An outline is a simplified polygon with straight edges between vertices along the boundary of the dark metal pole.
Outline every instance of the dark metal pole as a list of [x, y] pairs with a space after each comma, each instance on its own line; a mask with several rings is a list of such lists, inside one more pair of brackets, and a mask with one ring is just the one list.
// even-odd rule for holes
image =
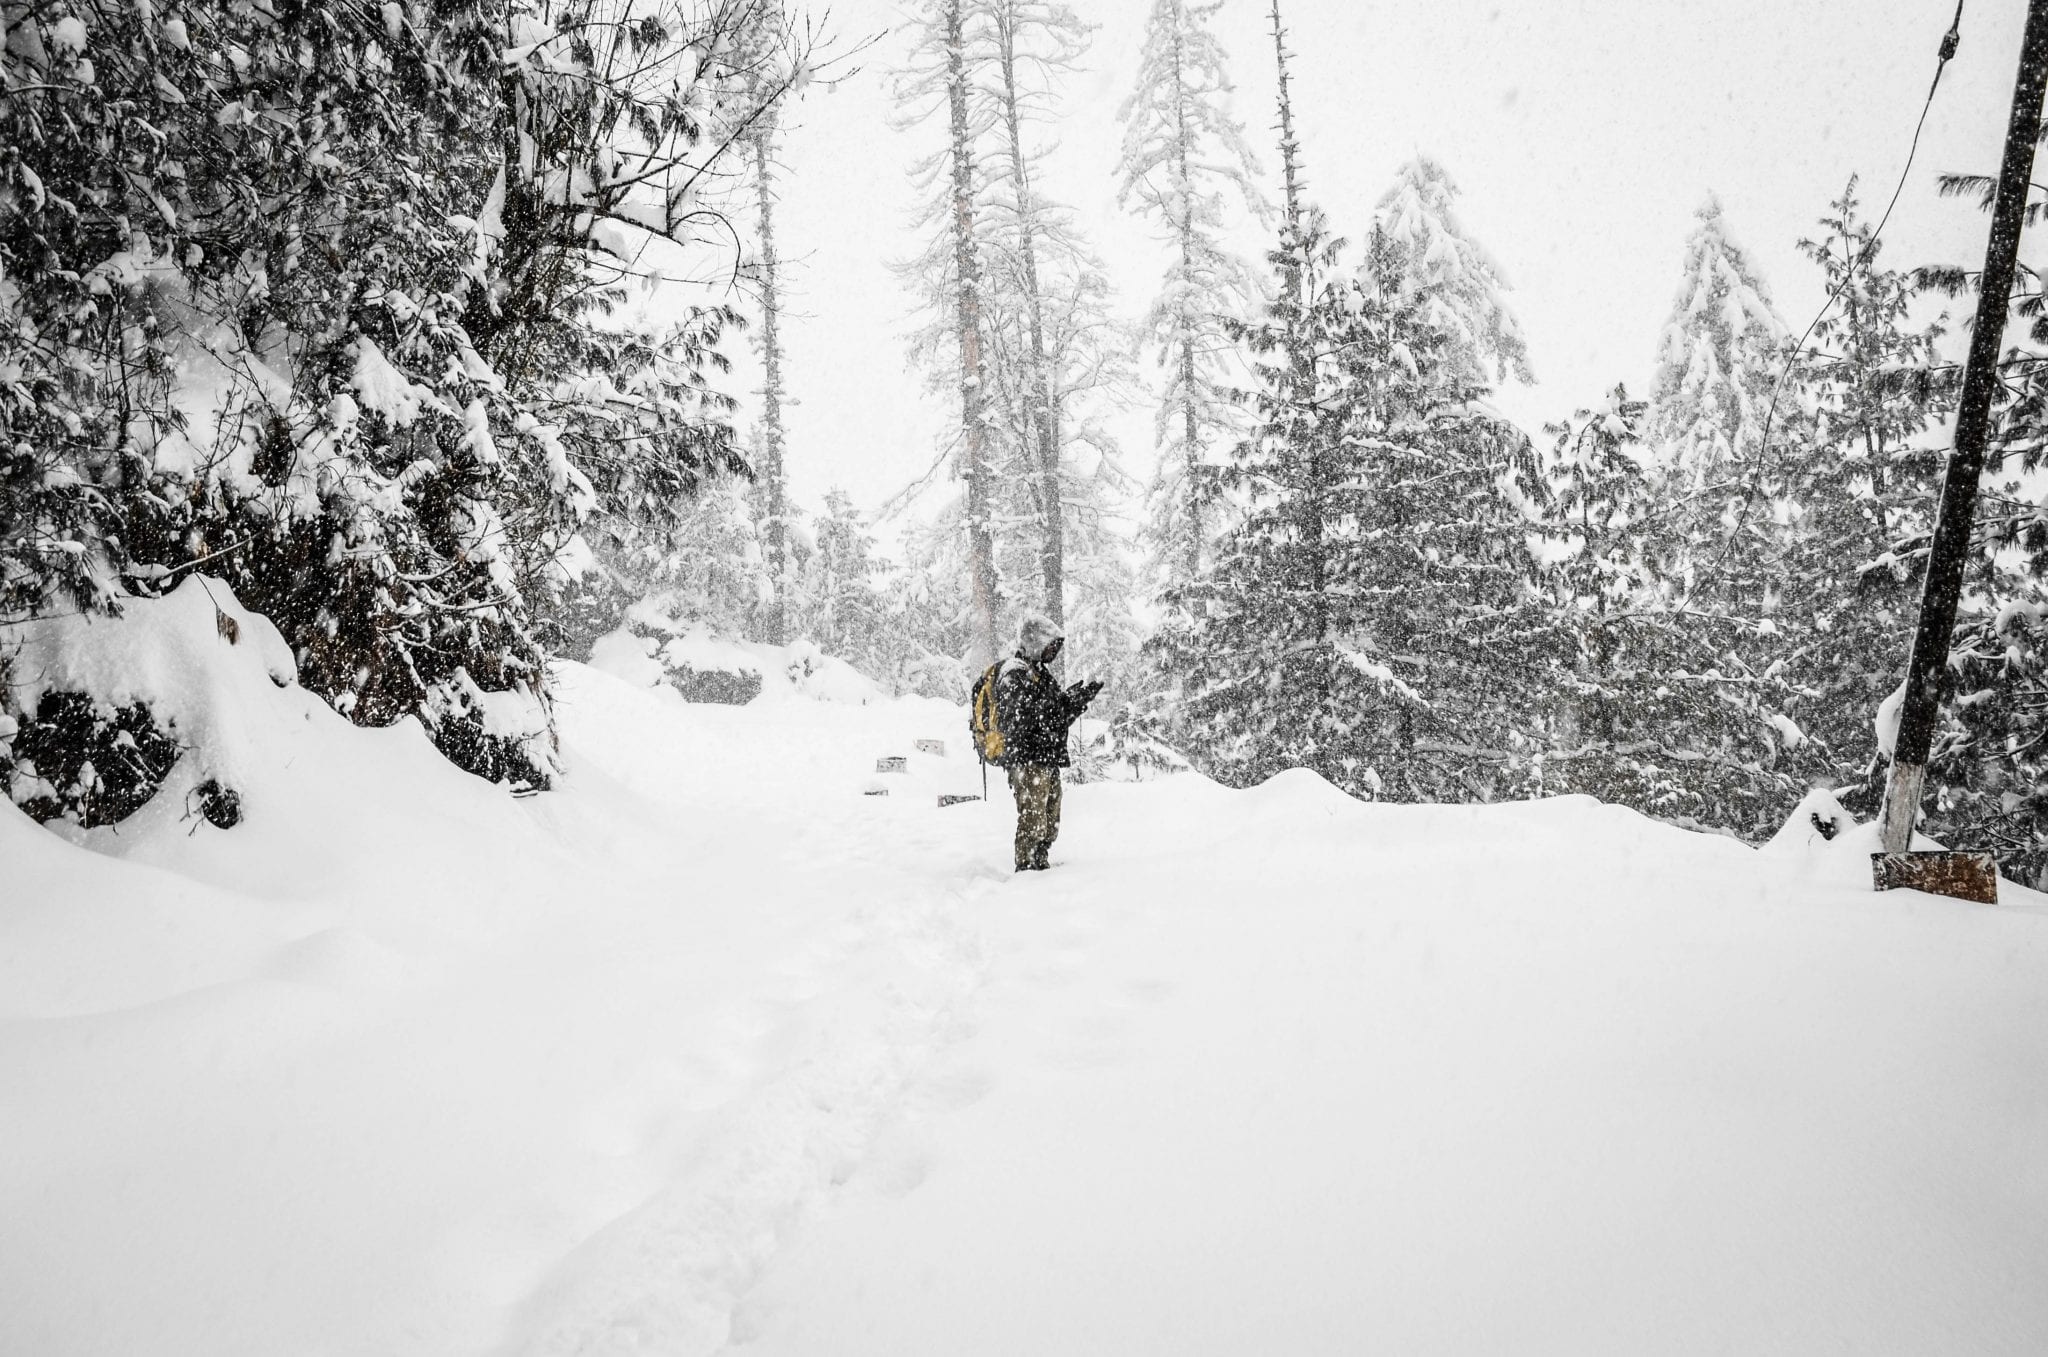
[[1956, 426], [1954, 451], [1947, 467], [1936, 526], [1931, 543], [1917, 629], [1914, 637], [1886, 797], [1882, 844], [1887, 853], [1907, 852], [1918, 815], [1973, 524], [1975, 500], [1985, 460], [1990, 410], [2040, 125], [2044, 86], [2048, 86], [2048, 0], [2030, 0], [2019, 65]]

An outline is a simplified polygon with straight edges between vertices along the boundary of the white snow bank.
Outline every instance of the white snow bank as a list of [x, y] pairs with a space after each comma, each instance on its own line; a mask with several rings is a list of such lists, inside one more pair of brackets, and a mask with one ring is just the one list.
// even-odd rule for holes
[[[1839, 880], [1794, 840], [1767, 855], [1579, 798], [1495, 807], [1363, 806], [1301, 772], [1237, 794], [1195, 777], [1071, 788], [1053, 873], [1012, 876], [1004, 799], [937, 810], [926, 793], [978, 784], [958, 707], [935, 702], [688, 705], [582, 665], [561, 665], [562, 789], [519, 801], [441, 761], [415, 725], [366, 732], [261, 674], [247, 691], [249, 822], [227, 833], [149, 817], [67, 842], [0, 807], [0, 1353], [70, 1354], [715, 1354], [1271, 1352], [2033, 1352], [2048, 1346], [2048, 1177], [2037, 1148], [2048, 1113], [2048, 914], [2018, 887], [1991, 909]], [[862, 795], [890, 754], [910, 758], [896, 796]]]
[[[797, 1067], [816, 1063], [816, 1044], [791, 1024], [824, 1021], [849, 1052], [830, 1077], [871, 1083], [879, 1107], [892, 1096], [886, 1070], [917, 1057], [891, 1044], [921, 1022], [917, 956], [952, 927], [936, 893], [903, 893], [895, 864], [871, 852], [875, 825], [932, 818], [857, 792], [875, 757], [956, 723], [957, 710], [919, 702], [873, 707], [688, 708], [569, 664], [559, 676], [570, 772], [563, 791], [520, 801], [452, 767], [411, 721], [383, 731], [356, 729], [300, 687], [278, 688], [260, 671], [236, 693], [248, 819], [230, 832], [184, 823], [163, 796], [115, 830], [71, 831], [75, 844], [0, 807], [0, 1229], [0, 1352], [206, 1354], [486, 1352], [528, 1331], [527, 1311], [579, 1244], [695, 1173], [723, 1186], [752, 1164], [759, 1178], [748, 1212], [691, 1226], [706, 1258], [758, 1255], [757, 1223], [806, 1198], [806, 1165], [854, 1124], [819, 1110], [783, 1156], [768, 1147]], [[689, 1305], [723, 1319], [736, 1292], [692, 1290]]]
[[65, 691], [88, 693], [106, 708], [144, 704], [185, 750], [146, 814], [187, 816], [189, 791], [209, 778], [239, 792], [250, 778], [268, 732], [262, 719], [244, 720], [271, 707], [277, 689], [296, 683], [296, 667], [288, 644], [268, 620], [243, 608], [227, 583], [193, 574], [161, 599], [128, 598], [119, 617], [70, 614], [0, 627], [0, 654], [9, 657], [13, 701], [32, 714], [47, 693]]
[[777, 1256], [734, 1320], [748, 1354], [1435, 1353], [2027, 1352], [2048, 1341], [2048, 1173], [2037, 1154], [2048, 1092], [2023, 1073], [2048, 1055], [2048, 921], [2040, 897], [2013, 888], [1999, 910], [1867, 888], [1797, 881], [1776, 859], [1577, 798], [1509, 807], [1407, 808], [1346, 804], [1296, 774], [1238, 796], [1192, 781], [1077, 789], [1055, 873], [991, 890], [978, 900], [991, 960], [965, 1035], [936, 1063], [820, 1221]]

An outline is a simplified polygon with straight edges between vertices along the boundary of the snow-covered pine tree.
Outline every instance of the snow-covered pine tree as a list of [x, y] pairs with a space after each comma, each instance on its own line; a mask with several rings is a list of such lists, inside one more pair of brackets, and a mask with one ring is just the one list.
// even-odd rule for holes
[[1537, 450], [1525, 434], [1483, 404], [1489, 385], [1470, 377], [1466, 332], [1439, 327], [1447, 306], [1412, 274], [1413, 260], [1399, 243], [1375, 229], [1359, 272], [1359, 327], [1365, 332], [1339, 360], [1350, 384], [1366, 398], [1346, 435], [1358, 442], [1363, 499], [1349, 526], [1359, 541], [1364, 586], [1357, 596], [1358, 638], [1392, 663], [1423, 704], [1403, 709], [1381, 762], [1387, 795], [1414, 800], [1494, 799], [1527, 790], [1536, 754], [1551, 741], [1546, 701], [1558, 687], [1569, 640], [1552, 626], [1530, 545], [1532, 518], [1543, 513], [1548, 492]]
[[[1073, 608], [1099, 619], [1130, 607], [1117, 535], [1101, 529], [1119, 519], [1123, 480], [1104, 416], [1130, 380], [1129, 337], [1109, 315], [1107, 278], [1070, 211], [1043, 190], [1046, 157], [1039, 132], [1055, 115], [1062, 82], [1086, 44], [1089, 29], [1067, 5], [1026, 0], [974, 0], [961, 9], [958, 49], [947, 46], [950, 29], [927, 31], [920, 60], [900, 83], [912, 116], [936, 112], [941, 91], [950, 98], [955, 56], [966, 96], [959, 110], [964, 136], [943, 158], [927, 162], [927, 249], [900, 269], [924, 320], [913, 341], [913, 355], [942, 389], [956, 382], [961, 344], [961, 241], [966, 231], [975, 265], [975, 431], [983, 473], [980, 518], [1002, 590], [998, 609], [1031, 608], [1063, 620]], [[970, 559], [948, 567], [945, 550], [916, 557], [931, 569], [972, 571], [973, 534], [965, 533]], [[938, 521], [962, 527], [976, 521], [972, 493], [968, 503], [943, 506]], [[955, 211], [963, 164], [971, 220]], [[1069, 652], [1079, 657], [1088, 646], [1076, 637]], [[1128, 634], [1113, 626], [1102, 637]]]
[[891, 647], [885, 634], [888, 605], [879, 588], [883, 566], [875, 557], [875, 543], [865, 521], [845, 491], [836, 487], [826, 494], [823, 511], [812, 522], [813, 547], [805, 564], [797, 623], [801, 633], [831, 655], [836, 655], [875, 677], [887, 677]]
[[1521, 787], [1541, 736], [1527, 729], [1529, 675], [1544, 666], [1541, 610], [1515, 497], [1542, 497], [1528, 440], [1475, 407], [1476, 390], [1461, 378], [1449, 335], [1425, 323], [1426, 295], [1405, 289], [1393, 244], [1376, 232], [1361, 270], [1345, 273], [1319, 213], [1302, 201], [1282, 24], [1276, 0], [1271, 13], [1280, 72], [1283, 203], [1274, 295], [1262, 324], [1235, 328], [1262, 378], [1251, 399], [1257, 423], [1223, 476], [1246, 505], [1241, 521], [1219, 538], [1213, 567], [1167, 595], [1168, 617], [1147, 648], [1176, 684], [1175, 735], [1201, 768], [1238, 785], [1301, 765], [1358, 794], [1415, 799], [1489, 798]]
[[650, 599], [664, 616], [677, 623], [701, 627], [707, 634], [723, 639], [754, 638], [762, 633], [761, 616], [775, 598], [770, 563], [763, 547], [764, 528], [749, 502], [756, 487], [739, 476], [727, 475], [708, 481], [684, 507], [675, 545], [662, 554], [655, 572], [637, 582], [636, 595]]
[[[1502, 484], [1513, 480], [1525, 498], [1542, 495], [1526, 438], [1475, 407], [1476, 392], [1459, 378], [1454, 338], [1425, 324], [1421, 305], [1400, 288], [1397, 262], [1380, 242], [1361, 275], [1345, 276], [1317, 213], [1304, 212], [1295, 269], [1309, 303], [1297, 313], [1284, 286], [1267, 322], [1243, 333], [1265, 379], [1252, 398], [1258, 426], [1223, 474], [1247, 505], [1242, 521], [1219, 538], [1215, 563], [1196, 583], [1169, 593], [1170, 617], [1151, 647], [1181, 683], [1181, 739], [1199, 767], [1239, 786], [1286, 767], [1307, 766], [1354, 794], [1405, 800], [1491, 799], [1525, 787], [1544, 737], [1531, 717], [1552, 649], [1524, 540], [1529, 526]], [[1289, 337], [1314, 360], [1304, 372], [1290, 361]]]
[[[761, 514], [760, 533], [766, 576], [774, 597], [760, 610], [760, 639], [781, 646], [790, 641], [791, 592], [797, 587], [790, 537], [794, 509], [789, 505], [783, 408], [787, 398], [782, 335], [783, 275], [775, 228], [780, 112], [771, 102], [747, 133], [754, 192], [756, 258], [751, 272], [758, 291], [759, 324], [756, 345], [763, 371], [758, 425], [760, 453], [753, 459]], [[770, 90], [787, 78], [782, 69], [787, 43], [779, 11], [773, 23], [756, 26], [753, 35], [757, 48], [743, 75], [750, 82]]]
[[898, 691], [964, 702], [974, 671], [961, 659], [973, 652], [978, 622], [967, 576], [959, 567], [960, 524], [942, 515], [929, 522], [914, 523], [904, 531], [897, 551], [903, 565], [886, 576], [883, 587], [888, 606], [883, 645], [877, 649], [889, 658], [878, 674]]
[[1124, 535], [1118, 530], [1129, 489], [1105, 415], [1123, 403], [1133, 380], [1130, 334], [1110, 316], [1107, 275], [1070, 210], [1044, 190], [1048, 148], [1034, 137], [1058, 116], [1058, 96], [1084, 53], [1091, 31], [1068, 5], [1021, 0], [990, 0], [993, 45], [985, 91], [995, 113], [986, 194], [993, 252], [988, 278], [989, 371], [1011, 469], [1001, 491], [1018, 556], [1033, 556], [1038, 586], [1032, 605], [1069, 630], [1068, 662], [1120, 686], [1135, 650], [1131, 576]]
[[1169, 262], [1145, 323], [1166, 377], [1155, 425], [1158, 466], [1151, 488], [1148, 534], [1161, 580], [1183, 584], [1198, 574], [1214, 530], [1213, 467], [1242, 428], [1237, 409], [1229, 399], [1223, 360], [1231, 342], [1224, 329], [1225, 317], [1246, 318], [1260, 298], [1253, 270], [1224, 242], [1234, 211], [1265, 221], [1271, 213], [1255, 183], [1260, 170], [1239, 122], [1230, 115], [1226, 53], [1210, 25], [1223, 0], [1156, 0], [1147, 21], [1135, 87], [1118, 112], [1125, 134], [1117, 172], [1119, 203], [1146, 218], [1169, 249]]
[[710, 205], [700, 188], [757, 102], [738, 96], [720, 57], [764, 0], [690, 0], [624, 19], [608, 10], [475, 0], [435, 10], [140, 6], [10, 19], [9, 54], [35, 76], [0, 105], [12, 210], [1, 218], [10, 449], [33, 438], [42, 488], [17, 496], [24, 518], [0, 526], [10, 597], [41, 608], [59, 591], [97, 604], [204, 563], [280, 627], [297, 652], [301, 680], [364, 724], [418, 715], [449, 756], [484, 776], [544, 785], [554, 762], [534, 610], [585, 515], [667, 514], [706, 467], [737, 461], [703, 377], [722, 318], [634, 324], [621, 311], [626, 280], [653, 256], [688, 261]]
[[86, 557], [130, 572], [101, 602], [198, 563], [227, 576], [295, 642], [303, 679], [356, 719], [378, 723], [416, 712], [451, 755], [481, 771], [545, 780], [545, 742], [515, 753], [483, 739], [480, 694], [516, 694], [543, 735], [538, 656], [518, 599], [501, 506], [510, 481], [498, 435], [513, 435], [509, 414], [448, 303], [462, 285], [467, 242], [452, 223], [472, 184], [487, 179], [496, 74], [485, 48], [504, 11], [485, 6], [390, 23], [379, 13], [261, 12], [203, 5], [168, 17], [144, 6], [10, 20], [10, 50], [38, 74], [4, 102], [9, 171], [27, 211], [6, 213], [7, 331], [27, 340], [14, 373], [38, 397], [15, 408], [63, 427], [60, 479], [97, 486], [104, 539]]
[[[1789, 336], [1760, 276], [1729, 232], [1720, 200], [1711, 195], [1696, 213], [1697, 224], [1685, 247], [1681, 283], [1659, 345], [1647, 426], [1648, 440], [1658, 456], [1660, 491], [1670, 503], [1671, 568], [1700, 599], [1736, 600], [1750, 613], [1761, 606], [1759, 576], [1774, 567], [1783, 546], [1772, 509], [1785, 488], [1788, 449], [1800, 406], [1796, 389], [1779, 383]], [[1772, 444], [1765, 447], [1767, 417]]]
[[[2039, 487], [2048, 408], [2038, 373], [2048, 357], [2036, 347], [2026, 355], [2025, 393], [2000, 417], [1999, 433], [2005, 457], [1988, 489], [1993, 501], [1983, 527], [1982, 547], [1968, 568], [1950, 660], [1953, 687], [1931, 753], [1923, 831], [1955, 847], [1991, 849], [2007, 875], [2039, 886], [2048, 885], [2048, 527], [2044, 527]], [[1902, 671], [1910, 632], [1892, 642]]]
[[1686, 244], [1682, 281], [1662, 338], [1646, 423], [1655, 511], [1647, 533], [1649, 590], [1607, 635], [1616, 648], [1607, 664], [1613, 715], [1628, 737], [1613, 742], [1617, 757], [1591, 776], [1615, 798], [1675, 822], [1767, 835], [1815, 771], [1815, 750], [1792, 732], [1786, 712], [1793, 698], [1781, 664], [1787, 641], [1779, 606], [1797, 509], [1789, 494], [1806, 415], [1796, 373], [1788, 372], [1787, 333], [1754, 266], [1729, 236], [1720, 203], [1709, 197]]
[[1858, 813], [1874, 816], [1882, 797], [1883, 759], [1876, 743], [1874, 720], [1880, 705], [1899, 684], [1918, 607], [1925, 543], [1932, 526], [1940, 458], [1920, 437], [1949, 407], [1949, 391], [1936, 378], [1938, 329], [1915, 325], [1910, 314], [1918, 290], [1909, 275], [1879, 266], [1880, 243], [1868, 222], [1858, 218], [1854, 178], [1822, 219], [1820, 238], [1801, 240], [1800, 249], [1821, 268], [1831, 306], [1814, 326], [1812, 347], [1801, 356], [1800, 379], [1813, 411], [1812, 434], [1794, 455], [1792, 494], [1801, 510], [1788, 554], [1784, 595], [1785, 675], [1793, 687], [1787, 737], [1814, 740], [1832, 773], [1846, 784], [1843, 803]]
[[1450, 336], [1459, 367], [1458, 378], [1476, 387], [1489, 387], [1511, 378], [1526, 384], [1534, 381], [1521, 328], [1503, 295], [1510, 287], [1499, 265], [1467, 234], [1454, 208], [1458, 189], [1440, 162], [1420, 154], [1399, 169], [1395, 182], [1380, 199], [1375, 215], [1403, 293], [1424, 303], [1424, 319], [1430, 326]]
[[983, 0], [922, 0], [911, 12], [911, 51], [893, 84], [899, 126], [908, 128], [938, 119], [946, 130], [945, 144], [913, 165], [913, 178], [925, 196], [916, 224], [926, 240], [921, 252], [898, 268], [916, 300], [922, 323], [912, 342], [912, 359], [926, 367], [936, 385], [953, 387], [962, 409], [954, 462], [965, 492], [954, 516], [962, 538], [961, 565], [974, 615], [966, 649], [984, 660], [1001, 654], [1000, 621], [1005, 610], [996, 557], [995, 466], [988, 439], [987, 383], [983, 368], [986, 331], [982, 297], [986, 228], [976, 195], [983, 181], [976, 148], [991, 126], [991, 111], [975, 97], [974, 81], [989, 58], [990, 24]]
[[1562, 683], [1549, 703], [1549, 742], [1538, 783], [1544, 793], [1579, 792], [1687, 823], [1710, 821], [1704, 795], [1718, 780], [1704, 773], [1712, 764], [1687, 745], [1688, 723], [1699, 694], [1683, 682], [1671, 682], [1672, 670], [1685, 670], [1684, 634], [1671, 619], [1660, 591], [1659, 510], [1648, 450], [1641, 440], [1646, 407], [1618, 384], [1602, 401], [1544, 429], [1553, 442], [1545, 469], [1550, 493], [1542, 517], [1544, 577], [1552, 596], [1549, 630], [1562, 644]]
[[1087, 48], [1089, 29], [1070, 6], [1045, 0], [986, 0], [991, 42], [981, 95], [992, 105], [993, 146], [981, 161], [987, 178], [994, 256], [988, 278], [997, 384], [1005, 397], [1014, 442], [1012, 478], [1030, 487], [1026, 496], [1010, 497], [1028, 503], [1038, 568], [1035, 607], [1064, 626], [1067, 598], [1061, 423], [1047, 313], [1060, 272], [1075, 275], [1075, 300], [1100, 294], [1100, 268], [1088, 256], [1071, 213], [1048, 199], [1039, 186], [1046, 149], [1027, 140], [1027, 130], [1055, 115], [1057, 88]]
[[1596, 617], [1624, 611], [1646, 592], [1649, 582], [1645, 526], [1649, 513], [1650, 484], [1640, 434], [1647, 403], [1630, 398], [1624, 385], [1617, 385], [1597, 405], [1575, 411], [1569, 420], [1544, 427], [1554, 443], [1546, 467], [1550, 506], [1544, 522], [1555, 539], [1556, 577], [1566, 585], [1571, 603]]

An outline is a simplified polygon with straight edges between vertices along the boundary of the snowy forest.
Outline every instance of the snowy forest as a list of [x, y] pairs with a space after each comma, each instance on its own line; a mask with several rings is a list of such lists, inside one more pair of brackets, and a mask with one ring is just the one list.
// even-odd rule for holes
[[[1157, 241], [1157, 277], [1114, 288], [1074, 211], [1043, 188], [1067, 83], [1096, 53], [1082, 8], [1043, 0], [931, 0], [911, 8], [910, 60], [889, 72], [859, 69], [860, 43], [775, 0], [679, 0], [658, 4], [12, 6], [0, 127], [0, 379], [8, 446], [0, 471], [0, 665], [62, 647], [63, 618], [113, 616], [203, 570], [280, 629], [303, 683], [362, 726], [415, 717], [457, 766], [524, 792], [558, 775], [547, 666], [625, 628], [660, 643], [684, 692], [731, 700], [754, 684], [688, 642], [753, 642], [841, 659], [892, 691], [959, 696], [1027, 609], [1072, 629], [1069, 666], [1110, 677], [1109, 719], [1088, 738], [1084, 775], [1131, 776], [1183, 762], [1236, 787], [1300, 766], [1365, 799], [1478, 802], [1583, 791], [1677, 824], [1760, 838], [1814, 785], [1871, 814], [1886, 760], [1878, 712], [1900, 683], [1957, 371], [1945, 300], [1971, 291], [1970, 271], [1881, 255], [1864, 186], [1850, 177], [1799, 243], [1830, 305], [1799, 335], [1711, 196], [1673, 253], [1675, 294], [1647, 389], [1614, 388], [1529, 429], [1495, 411], [1489, 393], [1536, 370], [1499, 263], [1461, 224], [1454, 168], [1417, 154], [1368, 213], [1335, 220], [1317, 203], [1295, 125], [1285, 13], [1269, 5], [1270, 49], [1227, 54], [1212, 29], [1214, 0], [1156, 0], [1127, 69], [1117, 199]], [[787, 241], [777, 240], [778, 137], [816, 79], [887, 79], [925, 206], [899, 262], [907, 359], [954, 414], [942, 466], [886, 524], [842, 492], [796, 503], [786, 467], [830, 452], [790, 443], [782, 410], [805, 386], [782, 352]], [[2039, 290], [2022, 288], [1995, 421], [1996, 452], [1933, 762], [1929, 831], [1988, 846], [2025, 879], [2048, 867], [2044, 575]], [[166, 714], [19, 671], [0, 690], [0, 781], [31, 816], [106, 825], [147, 800], [178, 754]], [[1278, 63], [1273, 137], [1231, 103], [1233, 62]], [[1114, 414], [1151, 410], [1152, 446], [1118, 445]], [[723, 380], [744, 347], [764, 374], [757, 391]], [[1988, 195], [1988, 180], [1957, 171], [1943, 192]], [[1263, 258], [1236, 249], [1248, 222], [1267, 239]]]
[[0, 1357], [875, 1357], [1860, 1353], [2048, 1353], [2048, 174], [2047, 0], [1150, 0], [0, 0]]

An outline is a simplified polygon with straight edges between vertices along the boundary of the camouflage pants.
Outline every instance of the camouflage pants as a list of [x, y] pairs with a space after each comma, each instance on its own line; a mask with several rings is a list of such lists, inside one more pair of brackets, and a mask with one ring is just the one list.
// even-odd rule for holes
[[1014, 843], [1015, 865], [1022, 869], [1043, 861], [1042, 855], [1058, 835], [1062, 798], [1061, 769], [1039, 765], [1018, 765], [1008, 769], [1008, 779], [1017, 806], [1017, 824]]

